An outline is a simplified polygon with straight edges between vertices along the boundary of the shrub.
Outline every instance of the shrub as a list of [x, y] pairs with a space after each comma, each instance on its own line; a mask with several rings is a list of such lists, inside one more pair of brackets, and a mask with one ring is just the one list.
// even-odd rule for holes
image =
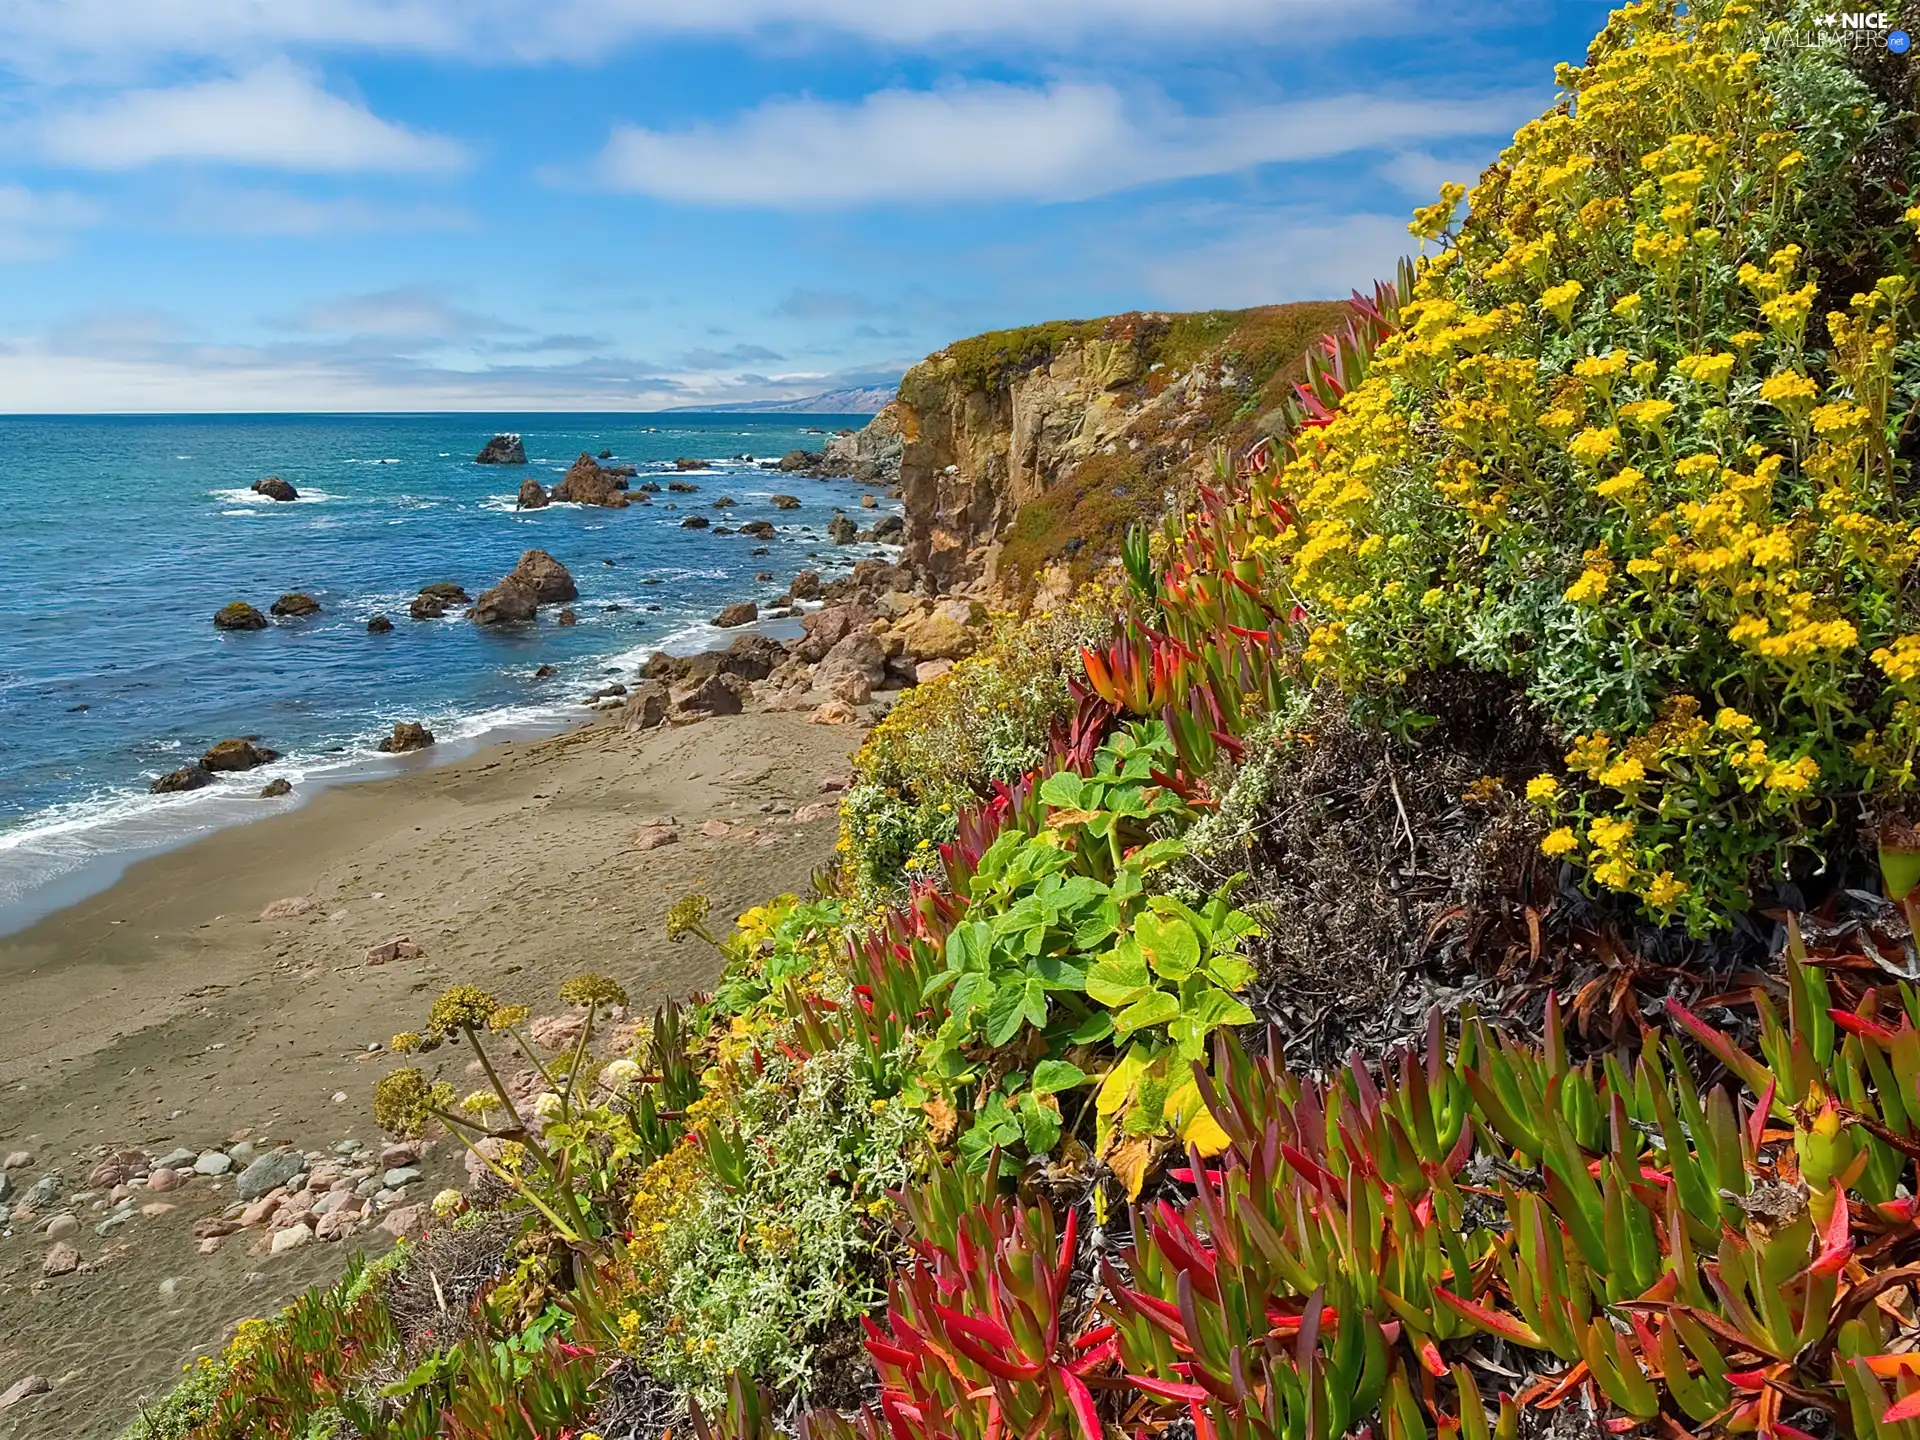
[[[1411, 303], [1331, 422], [1300, 434], [1297, 458], [1250, 497], [1255, 531], [1242, 548], [1277, 613], [1298, 604], [1307, 671], [1338, 682], [1398, 729], [1422, 723], [1395, 695], [1411, 673], [1454, 663], [1512, 676], [1569, 740], [1568, 776], [1542, 775], [1531, 791], [1555, 825], [1544, 846], [1657, 914], [1708, 931], [1834, 823], [1843, 802], [1864, 790], [1893, 805], [1913, 787], [1912, 751], [1920, 732], [1920, 607], [1904, 577], [1920, 555], [1920, 507], [1899, 448], [1920, 365], [1911, 325], [1914, 211], [1862, 190], [1857, 154], [1894, 123], [1833, 49], [1786, 43], [1782, 29], [1813, 31], [1812, 6], [1641, 3], [1617, 11], [1583, 69], [1561, 68], [1567, 104], [1524, 128], [1477, 188], [1456, 235], [1453, 190], [1411, 227], [1447, 248], [1422, 266]], [[1839, 209], [1873, 226], [1877, 266], [1850, 295], [1804, 246], [1808, 218]]]
[[1104, 644], [1114, 625], [1113, 595], [1091, 586], [1060, 610], [1022, 623], [1003, 618], [987, 647], [935, 681], [908, 691], [869, 736], [855, 762], [854, 783], [842, 804], [840, 850], [858, 886], [872, 892], [896, 887], [904, 876], [933, 870], [935, 846], [954, 836], [957, 814], [986, 796], [994, 782], [1012, 783], [1047, 760], [1050, 733], [1069, 718], [1075, 705], [1067, 682], [1081, 675], [1080, 649], [1087, 644]]

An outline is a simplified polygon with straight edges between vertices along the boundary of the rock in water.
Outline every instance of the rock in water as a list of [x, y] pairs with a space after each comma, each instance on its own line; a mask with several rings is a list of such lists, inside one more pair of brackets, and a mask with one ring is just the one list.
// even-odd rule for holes
[[427, 748], [435, 743], [434, 734], [417, 722], [396, 722], [391, 735], [382, 739], [377, 747], [381, 752], [396, 754], [407, 753]]
[[269, 623], [266, 617], [256, 608], [244, 601], [235, 601], [224, 607], [215, 615], [213, 622], [216, 627], [225, 630], [262, 630], [268, 628]]
[[556, 618], [556, 623], [563, 627], [570, 627], [578, 625], [578, 616], [574, 610], [569, 608], [561, 610]]
[[271, 614], [282, 617], [295, 618], [313, 615], [320, 612], [321, 606], [315, 598], [303, 592], [290, 592], [279, 597], [270, 608]]
[[814, 571], [806, 570], [796, 574], [789, 589], [790, 597], [795, 600], [820, 599], [822, 588], [820, 575]]
[[416, 596], [410, 604], [409, 615], [416, 620], [430, 620], [444, 618], [447, 611], [447, 602], [439, 597], [423, 593]]
[[725, 606], [714, 618], [711, 624], [720, 628], [730, 628], [754, 622], [760, 618], [757, 605], [750, 600]]
[[529, 477], [521, 483], [516, 501], [516, 509], [527, 509], [542, 508], [550, 504], [550, 497], [539, 481]]
[[254, 482], [250, 488], [252, 492], [265, 496], [279, 502], [291, 502], [297, 500], [298, 494], [294, 486], [280, 477], [274, 476], [263, 478]]
[[558, 603], [578, 599], [578, 591], [573, 579], [564, 566], [544, 550], [530, 549], [523, 554], [513, 571], [504, 580], [519, 584], [528, 589], [537, 603]]
[[154, 780], [150, 786], [150, 793], [157, 794], [178, 793], [198, 789], [210, 783], [212, 774], [197, 763], [173, 771]]
[[477, 624], [486, 625], [508, 623], [523, 623], [535, 619], [536, 605], [532, 595], [517, 585], [504, 582], [482, 593], [470, 613], [470, 618]]
[[592, 455], [582, 452], [558, 485], [554, 487], [551, 496], [552, 501], [612, 508], [625, 508], [629, 503], [619, 479], [601, 468]]
[[228, 739], [217, 743], [203, 754], [199, 763], [204, 769], [214, 772], [239, 772], [269, 763], [278, 757], [277, 752], [256, 745], [249, 739]]
[[278, 778], [269, 782], [259, 793], [259, 798], [277, 798], [285, 796], [291, 793], [293, 788], [291, 782], [284, 778]]
[[836, 545], [851, 543], [857, 538], [858, 527], [849, 517], [842, 515], [835, 515], [829, 523], [827, 531], [829, 540]]
[[709, 528], [710, 521], [704, 516], [700, 515], [692, 515], [682, 520], [680, 528], [694, 530], [704, 530]]
[[435, 598], [448, 605], [471, 603], [471, 598], [460, 584], [453, 582], [435, 582], [421, 586], [418, 595]]
[[393, 623], [389, 617], [384, 614], [377, 613], [367, 620], [366, 630], [371, 634], [382, 634], [391, 632], [393, 628]]
[[758, 539], [771, 540], [776, 538], [776, 532], [771, 522], [763, 520], [751, 520], [742, 524], [739, 528], [739, 533]]
[[897, 544], [904, 538], [904, 519], [897, 515], [884, 516], [875, 523], [865, 538], [878, 543]]
[[521, 436], [517, 433], [503, 432], [493, 436], [476, 457], [476, 464], [492, 464], [517, 465], [528, 463]]
[[783, 510], [791, 510], [800, 508], [801, 502], [799, 498], [790, 494], [773, 494], [769, 500], [776, 508]]

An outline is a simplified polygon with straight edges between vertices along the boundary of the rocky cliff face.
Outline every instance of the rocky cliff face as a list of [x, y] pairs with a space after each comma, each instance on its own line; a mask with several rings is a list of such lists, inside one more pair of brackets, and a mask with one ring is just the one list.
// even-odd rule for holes
[[1300, 368], [1305, 346], [1340, 320], [1339, 303], [1313, 303], [1178, 315], [1134, 313], [1088, 322], [1062, 322], [982, 335], [947, 348], [907, 371], [897, 400], [874, 423], [899, 437], [908, 560], [935, 589], [976, 593], [998, 605], [1047, 607], [1115, 554], [1129, 524], [1159, 515], [1169, 498], [1206, 471], [1214, 448], [1249, 445]]

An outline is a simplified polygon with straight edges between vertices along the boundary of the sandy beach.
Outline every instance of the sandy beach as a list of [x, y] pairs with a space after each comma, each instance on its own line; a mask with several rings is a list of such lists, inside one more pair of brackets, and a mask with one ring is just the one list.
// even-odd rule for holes
[[[70, 1192], [82, 1188], [101, 1147], [199, 1148], [236, 1138], [323, 1150], [350, 1136], [377, 1145], [369, 1091], [392, 1062], [375, 1046], [416, 1023], [441, 987], [468, 980], [549, 1013], [559, 981], [586, 969], [616, 976], [641, 1008], [701, 988], [717, 971], [716, 956], [699, 942], [668, 943], [664, 911], [687, 891], [705, 891], [722, 917], [806, 881], [832, 854], [836, 810], [821, 781], [845, 774], [860, 729], [808, 724], [800, 714], [766, 712], [632, 734], [603, 723], [547, 740], [502, 745], [448, 765], [326, 791], [296, 811], [225, 831], [134, 865], [112, 888], [0, 941], [1, 1152], [30, 1151], [35, 1163], [11, 1174], [15, 1194], [56, 1169]], [[47, 1376], [55, 1391], [0, 1417], [0, 1437], [111, 1437], [243, 1315], [267, 1312], [309, 1284], [339, 1272], [350, 1248], [383, 1249], [378, 1232], [265, 1259], [236, 1244], [197, 1256], [189, 1227], [233, 1199], [218, 1181], [199, 1180], [168, 1197], [171, 1207], [98, 1240], [81, 1204], [80, 1272], [43, 1280], [44, 1236], [14, 1232], [0, 1239], [0, 1392], [29, 1374]], [[675, 817], [678, 842], [643, 851], [634, 840], [644, 821]], [[420, 948], [418, 956], [369, 966], [367, 951], [403, 935]], [[427, 1162], [424, 1194], [459, 1161], [444, 1145]], [[298, 896], [312, 904], [293, 918], [262, 920], [267, 906]]]

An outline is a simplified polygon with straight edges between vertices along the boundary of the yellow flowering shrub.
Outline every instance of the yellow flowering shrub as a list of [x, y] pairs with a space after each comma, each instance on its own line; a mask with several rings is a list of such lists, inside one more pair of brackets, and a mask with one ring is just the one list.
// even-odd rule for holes
[[[1568, 780], [1530, 792], [1551, 821], [1545, 851], [1580, 863], [1600, 886], [1634, 895], [1655, 915], [1710, 929], [1830, 826], [1844, 797], [1905, 790], [1920, 678], [1920, 605], [1905, 578], [1920, 557], [1920, 506], [1895, 443], [1920, 381], [1914, 322], [1914, 234], [1897, 201], [1864, 192], [1856, 156], [1891, 119], [1834, 50], [1774, 44], [1769, 24], [1811, 29], [1809, 6], [1654, 2], [1619, 9], [1581, 67], [1559, 70], [1565, 103], [1521, 131], [1473, 192], [1463, 222], [1431, 206], [1410, 227], [1441, 250], [1422, 262], [1398, 325], [1327, 425], [1301, 431], [1293, 460], [1253, 486], [1236, 572], [1301, 617], [1305, 666], [1391, 714], [1401, 681], [1416, 669], [1458, 664], [1508, 674], [1569, 738]], [[1869, 229], [1840, 256], [1811, 216], [1837, 214]]]

